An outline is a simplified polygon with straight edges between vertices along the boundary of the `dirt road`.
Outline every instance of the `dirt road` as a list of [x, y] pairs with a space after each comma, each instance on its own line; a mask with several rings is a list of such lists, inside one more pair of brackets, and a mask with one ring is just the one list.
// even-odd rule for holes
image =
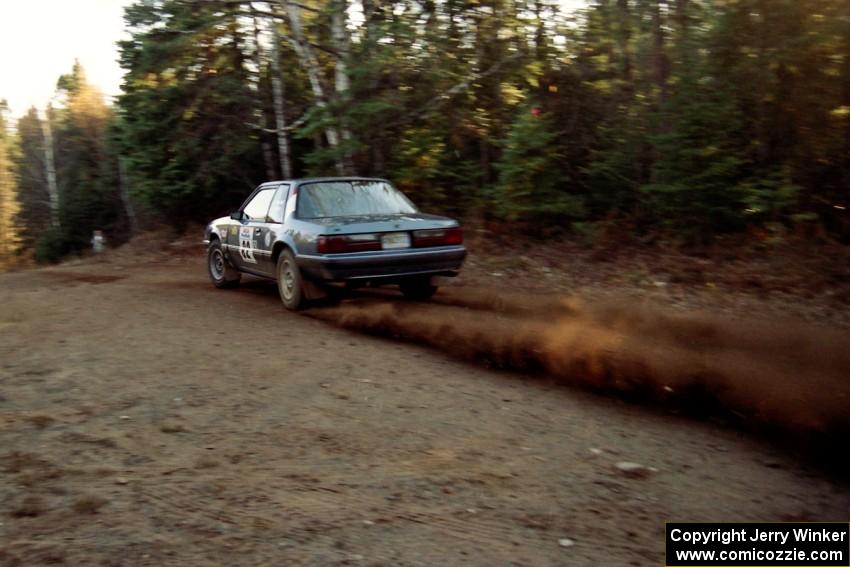
[[[274, 287], [257, 281], [230, 292], [211, 288], [199, 259], [166, 261], [154, 256], [140, 260], [127, 257], [0, 276], [0, 564], [142, 565], [662, 565], [664, 521], [850, 520], [850, 488], [779, 451], [731, 428], [675, 416], [516, 373], [492, 371], [421, 346], [362, 335], [282, 309]], [[640, 479], [626, 476], [615, 465], [628, 460], [647, 467]]]

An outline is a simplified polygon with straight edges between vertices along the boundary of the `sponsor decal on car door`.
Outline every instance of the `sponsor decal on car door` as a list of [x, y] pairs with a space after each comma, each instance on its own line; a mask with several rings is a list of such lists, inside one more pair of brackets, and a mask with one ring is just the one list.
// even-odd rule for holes
[[257, 260], [255, 256], [255, 251], [257, 248], [257, 243], [254, 239], [255, 228], [251, 226], [242, 226], [239, 230], [239, 253], [242, 260], [247, 263], [252, 264], [257, 264]]
[[232, 243], [231, 248], [235, 262], [240, 269], [259, 275], [270, 275], [268, 256], [272, 253], [265, 249], [265, 234], [268, 230], [268, 215], [271, 202], [277, 188], [273, 186], [260, 186], [241, 209], [241, 221]]

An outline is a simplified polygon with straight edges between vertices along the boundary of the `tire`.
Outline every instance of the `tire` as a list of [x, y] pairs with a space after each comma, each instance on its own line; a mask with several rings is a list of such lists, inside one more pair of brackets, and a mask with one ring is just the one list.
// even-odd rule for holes
[[304, 283], [300, 270], [295, 261], [294, 256], [290, 250], [284, 249], [277, 259], [276, 276], [279, 293], [284, 306], [289, 310], [295, 311], [303, 308], [306, 304], [304, 293]]
[[413, 300], [430, 300], [439, 288], [432, 284], [430, 277], [420, 278], [405, 280], [398, 285], [405, 298]]
[[230, 265], [224, 254], [220, 241], [215, 238], [210, 244], [208, 248], [208, 255], [207, 264], [209, 276], [212, 282], [219, 289], [236, 287], [241, 279], [241, 273]]

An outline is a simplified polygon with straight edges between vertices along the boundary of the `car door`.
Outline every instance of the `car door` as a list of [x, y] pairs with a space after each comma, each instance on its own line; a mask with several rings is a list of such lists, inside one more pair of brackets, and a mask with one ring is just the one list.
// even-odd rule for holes
[[264, 186], [257, 190], [241, 210], [242, 216], [237, 225], [236, 245], [238, 253], [232, 256], [239, 269], [260, 275], [271, 275], [272, 272], [269, 267], [271, 263], [270, 258], [271, 253], [270, 246], [265, 243], [268, 238], [268, 226], [267, 222], [270, 205], [277, 190], [277, 186]]
[[258, 249], [262, 251], [263, 262], [267, 262], [266, 268], [270, 274], [275, 274], [276, 267], [272, 258], [272, 252], [274, 243], [282, 237], [284, 213], [289, 190], [289, 184], [280, 184], [272, 200], [268, 213], [266, 223], [262, 226], [261, 238], [258, 242]]

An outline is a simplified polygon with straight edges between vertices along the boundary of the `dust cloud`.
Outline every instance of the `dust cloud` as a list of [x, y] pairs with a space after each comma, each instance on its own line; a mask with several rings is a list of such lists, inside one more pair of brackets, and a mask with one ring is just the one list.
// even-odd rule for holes
[[365, 294], [339, 305], [309, 310], [308, 315], [347, 328], [427, 345], [460, 357], [504, 369], [544, 374], [564, 383], [668, 406], [688, 414], [725, 416], [796, 433], [833, 433], [850, 431], [850, 335], [792, 321], [734, 320], [698, 313], [667, 313], [656, 307], [632, 305], [624, 301], [590, 304], [577, 299], [551, 296], [520, 296], [487, 289], [458, 288], [441, 292], [432, 303], [414, 303], [383, 296]]

